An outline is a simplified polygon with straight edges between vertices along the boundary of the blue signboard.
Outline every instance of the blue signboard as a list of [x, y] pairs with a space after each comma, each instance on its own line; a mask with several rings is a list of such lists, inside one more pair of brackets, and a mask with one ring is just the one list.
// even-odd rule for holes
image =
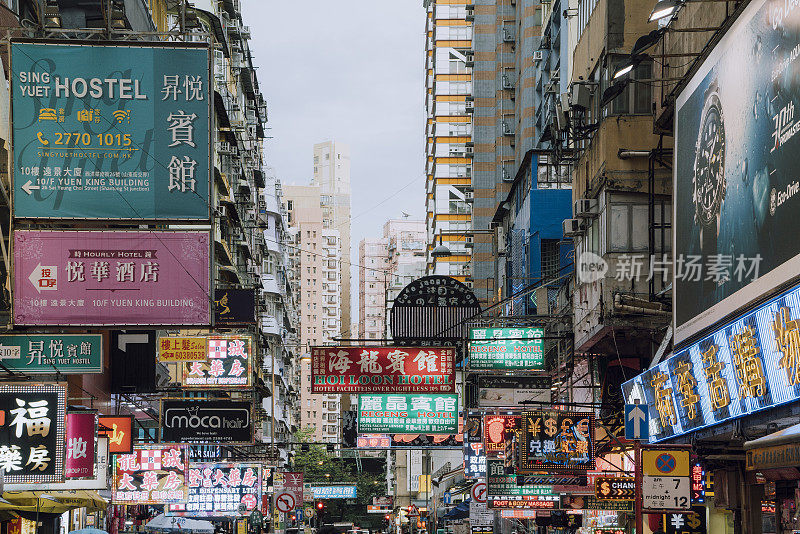
[[313, 498], [316, 499], [355, 499], [357, 496], [357, 488], [354, 486], [312, 486]]
[[13, 156], [14, 216], [21, 218], [39, 218], [204, 220], [209, 218], [211, 101], [208, 46], [171, 45], [163, 46], [65, 44], [12, 42]]
[[646, 405], [632, 404], [626, 404], [624, 413], [625, 417], [625, 439], [631, 440], [649, 441], [649, 423], [648, 410]]
[[629, 403], [638, 401], [647, 405], [649, 420], [649, 442], [656, 442], [750, 414], [775, 406], [800, 400], [800, 284], [735, 320], [622, 385], [624, 399]]
[[295, 511], [296, 520], [301, 523], [304, 519], [303, 511], [301, 508], [297, 508]]

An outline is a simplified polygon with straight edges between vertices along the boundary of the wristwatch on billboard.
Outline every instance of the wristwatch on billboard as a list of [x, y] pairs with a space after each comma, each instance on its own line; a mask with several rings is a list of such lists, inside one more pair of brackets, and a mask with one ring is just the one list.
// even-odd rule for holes
[[726, 140], [723, 113], [716, 80], [710, 84], [705, 93], [699, 133], [696, 146], [693, 179], [693, 200], [695, 208], [694, 222], [700, 226], [700, 246], [702, 254], [715, 254], [717, 250], [717, 242], [720, 226], [720, 215], [726, 192], [725, 161]]

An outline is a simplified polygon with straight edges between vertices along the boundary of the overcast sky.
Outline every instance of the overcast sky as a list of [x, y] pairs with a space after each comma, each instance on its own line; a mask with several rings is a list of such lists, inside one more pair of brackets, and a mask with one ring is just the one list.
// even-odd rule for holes
[[[357, 263], [359, 241], [365, 237], [380, 237], [383, 224], [388, 218], [399, 218], [404, 211], [419, 219], [424, 219], [424, 30], [425, 14], [421, 0], [384, 1], [314, 0], [283, 2], [272, 0], [246, 0], [242, 2], [244, 23], [251, 28], [251, 48], [261, 91], [267, 101], [269, 117], [266, 150], [267, 161], [284, 184], [308, 184], [312, 176], [312, 148], [314, 143], [331, 139], [348, 143], [351, 152], [352, 222], [352, 262]], [[357, 294], [358, 278], [353, 272], [352, 289]]]

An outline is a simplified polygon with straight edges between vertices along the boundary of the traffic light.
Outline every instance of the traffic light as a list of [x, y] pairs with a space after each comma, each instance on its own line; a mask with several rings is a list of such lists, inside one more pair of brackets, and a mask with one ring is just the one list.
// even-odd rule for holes
[[316, 503], [316, 509], [321, 512], [324, 508], [324, 503], [320, 501]]

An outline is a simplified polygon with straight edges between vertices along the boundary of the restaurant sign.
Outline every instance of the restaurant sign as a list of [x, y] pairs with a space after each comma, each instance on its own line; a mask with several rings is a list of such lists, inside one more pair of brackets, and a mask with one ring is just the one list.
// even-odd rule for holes
[[594, 417], [592, 413], [572, 412], [539, 411], [541, 412], [524, 412], [522, 416], [520, 457], [518, 472], [523, 474], [541, 471], [586, 471], [595, 467], [594, 449]]
[[800, 400], [800, 285], [777, 296], [748, 313], [722, 326], [706, 337], [680, 350], [676, 354], [622, 385], [625, 403], [637, 399], [648, 406], [650, 420], [650, 442], [657, 442], [783, 404]]
[[470, 370], [544, 370], [543, 340], [544, 332], [541, 327], [524, 327], [522, 328], [472, 328], [469, 332], [468, 350]]
[[0, 386], [0, 471], [3, 475], [5, 483], [38, 483], [61, 482], [64, 478], [66, 406], [67, 384], [37, 384], [5, 383]]
[[440, 433], [455, 434], [458, 429], [458, 394], [441, 394], [437, 395], [425, 394], [400, 394], [396, 395], [378, 394], [359, 394], [358, 433], [392, 433], [399, 434]]
[[455, 369], [454, 365], [455, 349], [436, 347], [313, 347], [312, 352], [312, 393], [455, 393]]
[[30, 374], [86, 374], [103, 372], [103, 336], [99, 334], [29, 334], [12, 334], [0, 336], [0, 363], [9, 371]]
[[132, 454], [115, 456], [115, 466], [113, 476], [112, 497], [115, 504], [173, 504], [188, 501], [187, 474], [188, 463], [187, 454], [187, 445], [151, 445], [135, 447]]
[[262, 484], [261, 466], [257, 464], [231, 463], [190, 463], [188, 473], [188, 485], [189, 497], [187, 503], [169, 505], [168, 515], [213, 517], [234, 516], [249, 514], [256, 509], [261, 498]]

